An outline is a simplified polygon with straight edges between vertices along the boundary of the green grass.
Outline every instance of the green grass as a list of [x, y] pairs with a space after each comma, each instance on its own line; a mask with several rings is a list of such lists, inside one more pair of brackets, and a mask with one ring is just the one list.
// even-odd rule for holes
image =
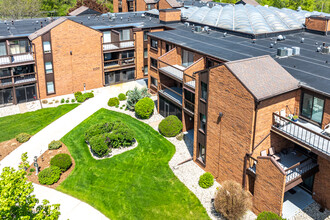
[[[198, 199], [184, 184], [180, 182], [169, 167], [168, 162], [175, 153], [175, 147], [157, 132], [148, 125], [133, 118], [127, 115], [111, 111], [105, 109], [101, 109], [83, 122], [62, 138], [76, 162], [76, 167], [68, 177], [57, 189], [58, 190], [71, 195], [90, 204], [111, 219], [209, 219], [208, 215]], [[84, 141], [84, 131], [93, 124], [116, 119], [122, 120], [135, 131], [139, 147], [108, 159], [100, 160], [95, 160], [90, 154], [88, 147]]]
[[73, 109], [79, 105], [77, 104], [68, 104], [64, 105], [61, 105], [55, 108], [46, 108], [31, 112], [3, 117], [0, 118], [0, 142], [6, 141], [16, 137], [17, 134], [22, 133], [27, 133], [31, 135], [35, 134], [55, 120], [62, 116]]

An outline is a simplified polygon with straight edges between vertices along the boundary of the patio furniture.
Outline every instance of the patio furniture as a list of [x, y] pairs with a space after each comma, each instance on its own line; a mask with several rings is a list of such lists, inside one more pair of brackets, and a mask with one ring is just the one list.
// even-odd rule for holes
[[324, 135], [330, 136], [330, 123], [328, 124], [324, 127], [324, 129], [322, 133], [326, 134]]
[[272, 156], [276, 161], [280, 160], [280, 157], [276, 155], [275, 156], [275, 151], [273, 147], [272, 147], [270, 148], [269, 149], [269, 156]]
[[260, 155], [263, 156], [267, 156], [267, 152], [268, 151], [264, 150], [260, 152]]

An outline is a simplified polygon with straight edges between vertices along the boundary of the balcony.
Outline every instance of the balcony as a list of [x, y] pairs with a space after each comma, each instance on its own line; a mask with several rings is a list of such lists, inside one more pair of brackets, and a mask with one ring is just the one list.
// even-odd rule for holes
[[294, 122], [289, 119], [285, 117], [280, 116], [279, 114], [273, 113], [273, 120], [272, 131], [308, 149], [319, 155], [329, 159], [330, 153], [330, 138], [324, 134], [322, 129], [306, 121], [300, 119], [296, 122]]
[[34, 61], [34, 59], [32, 53], [24, 53], [26, 54], [21, 54], [5, 56], [0, 57], [0, 66], [10, 66], [14, 64], [30, 62], [33, 63]]
[[117, 42], [105, 43], [103, 45], [103, 51], [108, 51], [124, 49], [129, 49], [134, 48], [134, 41], [132, 40], [128, 40], [130, 41], [121, 41]]
[[36, 82], [36, 80], [35, 73], [26, 73], [28, 74], [23, 74], [11, 76], [3, 77], [0, 78], [0, 88], [13, 87], [11, 86], [17, 85], [28, 84], [26, 83]]
[[116, 59], [112, 60], [104, 61], [104, 68], [105, 70], [114, 69], [120, 68], [121, 69], [124, 67], [130, 67], [135, 65], [135, 57], [129, 57], [131, 58]]
[[159, 93], [165, 96], [175, 102], [179, 104], [180, 105], [182, 105], [182, 89], [177, 87], [168, 87], [163, 84], [158, 85], [160, 86]]

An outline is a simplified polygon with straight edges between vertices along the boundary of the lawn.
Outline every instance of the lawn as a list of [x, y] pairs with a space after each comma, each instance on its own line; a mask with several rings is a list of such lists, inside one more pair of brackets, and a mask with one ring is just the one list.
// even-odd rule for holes
[[[175, 146], [148, 125], [124, 114], [103, 109], [101, 109], [83, 122], [61, 139], [68, 148], [76, 163], [76, 167], [66, 180], [56, 189], [71, 195], [90, 204], [111, 219], [204, 219], [209, 219], [208, 215], [198, 199], [185, 185], [178, 180], [168, 165], [168, 162], [175, 152]], [[88, 147], [84, 141], [84, 131], [93, 124], [116, 119], [121, 120], [128, 124], [136, 133], [136, 138], [139, 144], [137, 148], [114, 157], [102, 160], [95, 160], [90, 154]]]
[[0, 118], [0, 142], [1, 142], [15, 138], [16, 135], [20, 133], [27, 133], [31, 135], [35, 134], [48, 125], [57, 119], [73, 109], [79, 105], [77, 104], [64, 104], [66, 105], [61, 105], [55, 108], [46, 108], [31, 112], [3, 117]]

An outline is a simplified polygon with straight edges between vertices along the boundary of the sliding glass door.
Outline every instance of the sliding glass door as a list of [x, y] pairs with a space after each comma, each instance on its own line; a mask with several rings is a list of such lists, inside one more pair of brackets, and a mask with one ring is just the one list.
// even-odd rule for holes
[[322, 123], [323, 114], [324, 108], [324, 99], [317, 97], [307, 93], [303, 93], [303, 97], [301, 105], [301, 115], [306, 118], [314, 121], [320, 124]]

